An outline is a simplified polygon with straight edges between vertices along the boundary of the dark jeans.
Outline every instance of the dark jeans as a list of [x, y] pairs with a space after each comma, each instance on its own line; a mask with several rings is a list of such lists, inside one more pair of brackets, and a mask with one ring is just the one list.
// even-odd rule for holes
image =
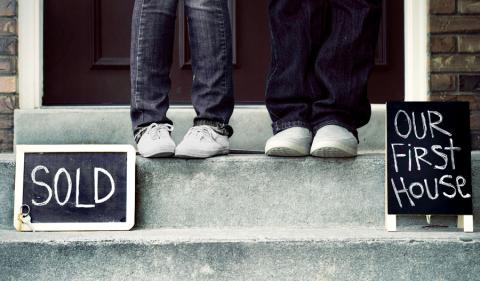
[[269, 8], [272, 40], [272, 63], [267, 85], [266, 102], [273, 124], [274, 133], [296, 126], [309, 128], [315, 132], [323, 126], [331, 124], [341, 125], [356, 134], [356, 129], [368, 123], [371, 113], [370, 104], [367, 97], [367, 82], [373, 66], [381, 15], [380, 0], [271, 0]]
[[[232, 114], [234, 105], [232, 74], [232, 36], [227, 0], [185, 0], [185, 9], [188, 20], [190, 48], [193, 73], [192, 102], [197, 115], [194, 124], [199, 125], [205, 124], [216, 125], [229, 134], [233, 133], [231, 128], [227, 125]], [[153, 123], [173, 123], [166, 116], [169, 105], [169, 99], [168, 95], [171, 87], [170, 72], [172, 61], [175, 30], [175, 23], [178, 0], [135, 0], [132, 25], [131, 62], [131, 117], [134, 131]]]

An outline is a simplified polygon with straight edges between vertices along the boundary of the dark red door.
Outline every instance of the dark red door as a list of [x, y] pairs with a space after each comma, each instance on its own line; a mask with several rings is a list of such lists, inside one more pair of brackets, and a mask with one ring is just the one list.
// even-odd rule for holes
[[[44, 31], [44, 105], [119, 105], [128, 104], [130, 99], [129, 58], [131, 14], [134, 0], [45, 0]], [[270, 59], [269, 38], [267, 15], [268, 0], [248, 1], [230, 1], [234, 34], [235, 92], [237, 103], [263, 103], [264, 99], [265, 79]], [[403, 39], [403, 1], [385, 1], [385, 16], [380, 35], [376, 69], [369, 85], [371, 102], [381, 103], [390, 100], [403, 100], [404, 68]], [[171, 103], [189, 103], [192, 75], [189, 63], [188, 37], [183, 9], [179, 9], [172, 76], [173, 83], [171, 94]]]

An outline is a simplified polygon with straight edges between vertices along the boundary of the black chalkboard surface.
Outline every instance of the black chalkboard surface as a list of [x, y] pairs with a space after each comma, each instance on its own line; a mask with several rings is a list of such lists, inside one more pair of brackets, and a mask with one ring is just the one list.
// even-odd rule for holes
[[388, 214], [437, 214], [472, 215], [471, 156], [470, 125], [470, 117], [469, 104], [465, 102], [393, 102], [387, 104], [386, 182]]
[[[74, 145], [70, 146], [17, 146], [17, 164], [15, 210], [15, 228], [25, 230], [55, 230], [125, 230], [133, 227], [134, 217], [134, 165], [135, 152], [132, 146], [114, 145]], [[29, 215], [29, 223], [21, 226], [21, 213], [25, 216]]]

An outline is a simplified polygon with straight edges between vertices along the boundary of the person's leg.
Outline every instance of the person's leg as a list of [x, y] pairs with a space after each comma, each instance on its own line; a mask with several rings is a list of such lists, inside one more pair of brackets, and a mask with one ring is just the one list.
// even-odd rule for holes
[[132, 24], [131, 59], [131, 113], [132, 125], [139, 153], [145, 157], [165, 157], [173, 155], [175, 150], [175, 144], [170, 135], [173, 129], [172, 122], [165, 116], [169, 106], [168, 94], [171, 86], [170, 75], [170, 70], [172, 62], [176, 12], [178, 0], [135, 0]]
[[[313, 21], [312, 16], [315, 6], [324, 5], [324, 0], [309, 1], [287, 0], [271, 0], [269, 8], [272, 43], [272, 60], [270, 73], [267, 83], [266, 104], [273, 122], [272, 127], [275, 135], [268, 140], [265, 147], [265, 153], [270, 156], [305, 156], [309, 154], [312, 140], [311, 125], [310, 119], [312, 98], [307, 76], [312, 72], [315, 59], [312, 50], [319, 43], [317, 38], [312, 37], [310, 30], [315, 27], [321, 31], [323, 27], [321, 21]], [[320, 16], [320, 20], [324, 18], [317, 14], [313, 16]]]
[[[380, 0], [330, 0], [329, 14], [330, 30], [328, 36], [317, 50], [314, 71], [310, 75], [310, 83], [312, 94], [314, 98], [310, 120], [311, 120], [314, 132], [327, 125], [338, 125], [344, 127], [356, 135], [356, 129], [368, 123], [371, 111], [367, 95], [367, 82], [373, 67], [381, 15]], [[312, 29], [312, 37], [323, 37], [324, 33], [318, 29]], [[325, 11], [317, 11], [322, 14]]]
[[230, 17], [227, 0], [185, 0], [185, 4], [188, 21], [192, 66], [194, 78], [192, 88], [192, 102], [197, 115], [194, 121], [194, 126], [189, 130], [180, 144], [176, 147], [175, 156], [185, 158], [205, 158], [229, 153], [229, 137], [234, 133], [228, 123], [234, 109], [232, 51], [232, 37]]
[[194, 126], [201, 125], [206, 125], [219, 126], [229, 137], [233, 132], [228, 124], [234, 108], [233, 79], [232, 52], [232, 35], [230, 17], [227, 0], [185, 0], [185, 7], [188, 20], [190, 46], [191, 50], [192, 69], [194, 77], [192, 88], [192, 102], [197, 115], [194, 122]]
[[290, 0], [270, 0], [269, 7], [269, 18], [271, 33], [271, 47], [272, 51], [271, 66], [270, 72], [267, 80], [266, 99], [266, 105], [273, 123], [272, 122], [273, 133], [275, 134], [286, 129], [294, 127], [301, 127], [310, 129], [310, 100], [308, 88], [306, 86], [307, 70], [311, 46], [310, 23], [308, 16], [308, 5], [307, 1]]
[[135, 133], [152, 123], [173, 123], [165, 116], [169, 106], [168, 92], [169, 94], [171, 84], [170, 77], [170, 72], [172, 61], [176, 12], [178, 0], [135, 0], [132, 23], [131, 58], [131, 116], [133, 128]]

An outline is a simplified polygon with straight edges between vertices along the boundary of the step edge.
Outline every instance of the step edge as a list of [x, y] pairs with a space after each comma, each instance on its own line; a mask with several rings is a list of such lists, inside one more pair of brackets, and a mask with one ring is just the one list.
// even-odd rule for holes
[[330, 228], [293, 228], [251, 227], [237, 228], [168, 228], [149, 230], [136, 230], [125, 232], [61, 232], [19, 233], [14, 230], [0, 230], [0, 244], [21, 243], [61, 244], [82, 243], [98, 243], [173, 244], [220, 243], [252, 243], [303, 242], [309, 243], [324, 242], [360, 243], [385, 242], [405, 242], [410, 243], [433, 242], [452, 242], [480, 244], [480, 232], [472, 233], [464, 233], [457, 230], [447, 231], [422, 231], [412, 228], [397, 232], [390, 232], [377, 228], [340, 227]]
[[[136, 156], [137, 160], [137, 163], [144, 162], [176, 161], [180, 162], [195, 161], [226, 162], [252, 159], [253, 160], [264, 159], [270, 161], [282, 161], [291, 162], [308, 160], [323, 161], [350, 161], [370, 159], [382, 159], [385, 157], [385, 153], [381, 151], [369, 151], [360, 153], [357, 157], [344, 159], [345, 158], [327, 158], [305, 157], [296, 157], [292, 158], [286, 157], [271, 157], [261, 154], [256, 153], [254, 154], [233, 153], [227, 156], [214, 157], [205, 159], [190, 159], [168, 158], [144, 158], [138, 155]], [[0, 153], [0, 163], [14, 163], [16, 160], [16, 155], [13, 153]], [[476, 162], [480, 161], [480, 150], [475, 150], [471, 152], [471, 160]]]

